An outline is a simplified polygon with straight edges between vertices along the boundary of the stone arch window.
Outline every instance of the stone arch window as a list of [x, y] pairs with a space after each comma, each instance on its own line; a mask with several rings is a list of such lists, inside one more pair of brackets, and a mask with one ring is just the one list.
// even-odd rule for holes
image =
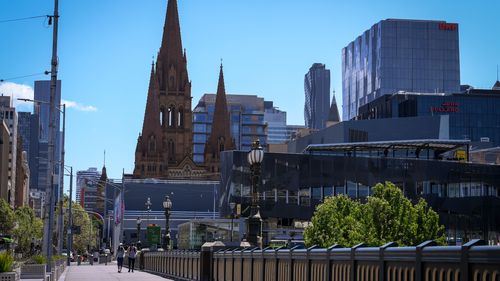
[[164, 111], [165, 111], [163, 107], [161, 108], [160, 109], [160, 126], [163, 127], [164, 127], [165, 115]]
[[177, 113], [177, 127], [182, 128], [184, 127], [184, 111], [182, 107], [180, 107]]
[[172, 128], [175, 127], [175, 107], [172, 105], [170, 105], [168, 109], [168, 127]]

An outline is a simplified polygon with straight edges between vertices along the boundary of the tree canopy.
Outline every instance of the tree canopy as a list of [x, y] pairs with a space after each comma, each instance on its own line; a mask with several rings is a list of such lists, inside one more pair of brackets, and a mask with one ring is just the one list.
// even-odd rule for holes
[[10, 235], [11, 234], [15, 224], [15, 217], [14, 212], [11, 208], [9, 204], [3, 199], [0, 198], [0, 234], [6, 235]]
[[20, 251], [24, 253], [29, 253], [31, 247], [32, 239], [38, 239], [42, 238], [43, 230], [43, 223], [41, 219], [36, 217], [33, 209], [26, 206], [16, 208], [15, 215], [17, 226], [13, 231], [13, 235], [17, 242], [17, 246]]
[[403, 195], [402, 191], [392, 183], [386, 181], [385, 184], [378, 184], [372, 189], [373, 195], [368, 197], [367, 202], [363, 204], [344, 195], [326, 198], [324, 203], [317, 206], [311, 225], [305, 229], [304, 237], [307, 245], [318, 245], [324, 247], [328, 247], [334, 244], [350, 247], [362, 242], [375, 246], [379, 246], [389, 242], [396, 242], [399, 246], [410, 245], [416, 245], [427, 240], [435, 240], [440, 244], [444, 244], [444, 226], [440, 225], [438, 214], [429, 207], [424, 199], [420, 199], [414, 206], [411, 201]]

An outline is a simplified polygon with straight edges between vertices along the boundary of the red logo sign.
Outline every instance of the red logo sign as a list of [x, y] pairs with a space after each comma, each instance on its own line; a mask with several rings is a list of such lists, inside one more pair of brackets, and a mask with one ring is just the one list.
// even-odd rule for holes
[[459, 112], [459, 103], [457, 102], [443, 102], [441, 105], [436, 107], [432, 106], [431, 108], [431, 112], [448, 113], [455, 113]]
[[439, 29], [442, 30], [448, 30], [453, 31], [457, 29], [458, 25], [453, 23], [439, 23]]

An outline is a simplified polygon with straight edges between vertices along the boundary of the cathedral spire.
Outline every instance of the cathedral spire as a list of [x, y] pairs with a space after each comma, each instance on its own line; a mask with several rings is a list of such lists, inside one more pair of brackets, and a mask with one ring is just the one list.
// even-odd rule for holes
[[142, 132], [142, 137], [149, 137], [150, 134], [155, 134], [156, 138], [161, 138], [161, 131], [160, 116], [158, 92], [158, 83], [157, 78], [155, 74], [154, 67], [154, 63], [153, 61], [151, 68], [150, 80], [149, 84], [147, 100], [144, 118]]
[[230, 116], [228, 110], [225, 88], [223, 69], [222, 61], [221, 61], [218, 84], [213, 118], [212, 127], [212, 131], [205, 146], [205, 163], [210, 172], [219, 172], [220, 152], [227, 150], [231, 150], [235, 148], [234, 142], [230, 130]]

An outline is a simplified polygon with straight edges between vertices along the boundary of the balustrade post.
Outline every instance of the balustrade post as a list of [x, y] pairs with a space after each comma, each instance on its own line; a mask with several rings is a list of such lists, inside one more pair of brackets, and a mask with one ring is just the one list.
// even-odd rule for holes
[[416, 246], [415, 257], [415, 276], [416, 274], [415, 280], [418, 281], [424, 281], [423, 269], [422, 264], [422, 249], [428, 246], [433, 246], [437, 245], [435, 241], [431, 240], [428, 240]]
[[351, 248], [350, 262], [351, 268], [350, 281], [356, 281], [357, 279], [356, 275], [357, 271], [357, 263], [355, 257], [355, 252], [357, 248], [365, 247], [367, 245], [364, 243], [359, 243]]
[[[331, 246], [327, 248], [327, 256], [326, 260], [327, 266], [326, 280], [329, 281], [333, 280], [332, 273], [332, 264], [330, 258], [332, 249], [339, 248], [342, 246], [338, 244], [335, 244]], [[384, 279], [380, 279], [378, 280], [382, 280]]]
[[470, 279], [469, 268], [469, 249], [474, 246], [486, 245], [485, 241], [480, 239], [474, 239], [461, 246], [461, 260], [460, 264], [461, 278], [462, 276], [461, 281], [468, 281], [473, 279], [471, 277]]
[[311, 267], [310, 252], [312, 249], [317, 248], [317, 245], [310, 246], [312, 247], [307, 248], [306, 255], [306, 280], [308, 281], [312, 281], [311, 278]]
[[397, 243], [393, 242], [389, 242], [379, 247], [379, 280], [387, 280], [385, 274], [385, 260], [384, 253], [385, 255], [385, 250], [390, 247], [397, 247]]

